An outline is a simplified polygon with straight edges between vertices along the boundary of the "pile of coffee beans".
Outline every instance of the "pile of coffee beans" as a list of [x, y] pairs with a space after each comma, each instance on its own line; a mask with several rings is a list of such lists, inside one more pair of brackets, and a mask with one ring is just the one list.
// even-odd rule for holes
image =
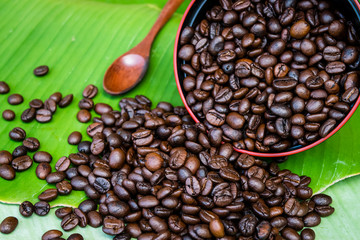
[[[34, 99], [29, 102], [29, 108], [23, 111], [21, 115], [21, 120], [26, 123], [33, 122], [31, 121], [35, 120], [40, 123], [45, 123], [50, 122], [57, 109], [57, 107], [64, 108], [71, 104], [73, 100], [73, 94], [70, 94], [64, 97], [62, 95], [59, 91], [54, 93], [48, 99], [43, 102], [41, 99]], [[24, 99], [22, 95], [18, 94], [13, 94], [8, 97], [8, 103], [11, 105], [18, 105], [23, 103]], [[2, 117], [7, 121], [11, 121], [15, 119], [16, 115], [14, 111], [9, 109], [3, 110]], [[0, 81], [0, 94], [5, 94], [9, 93], [10, 89], [7, 83]]]
[[187, 103], [197, 117], [209, 129], [219, 132], [225, 142], [231, 142], [236, 148], [262, 152], [282, 152], [294, 147], [306, 146], [326, 136], [344, 119], [359, 95], [359, 38], [353, 25], [342, 13], [335, 9], [325, 0], [275, 0], [271, 1], [249, 0], [220, 0], [207, 12], [205, 17], [194, 27], [185, 27], [181, 34], [178, 56], [183, 62], [181, 69], [186, 76], [182, 83]]
[[43, 102], [41, 99], [35, 99], [31, 100], [29, 104], [29, 108], [24, 111], [21, 116], [21, 120], [24, 122], [31, 122], [35, 120], [40, 123], [46, 123], [51, 121], [53, 116], [57, 110], [57, 107], [64, 108], [71, 104], [71, 103], [73, 99], [73, 94], [70, 94], [64, 97], [62, 95], [60, 92], [55, 92], [55, 93], [51, 95], [48, 99]]
[[[25, 171], [31, 167], [33, 163], [33, 159], [27, 153], [36, 152], [40, 147], [40, 141], [36, 138], [30, 137], [26, 137], [26, 133], [25, 130], [19, 127], [16, 127], [9, 132], [9, 137], [13, 140], [18, 142], [22, 142], [22, 144], [15, 148], [13, 152], [11, 153], [5, 150], [0, 151], [0, 177], [1, 177], [7, 180], [13, 180], [16, 176], [16, 172], [20, 172]], [[38, 163], [39, 155], [43, 152], [37, 152], [34, 156], [34, 160]]]
[[[169, 103], [161, 102], [151, 110], [151, 101], [144, 96], [136, 96], [135, 99], [125, 98], [120, 101], [121, 111], [114, 111], [111, 107], [101, 108], [101, 117], [94, 119], [87, 129], [87, 134], [93, 140], [80, 142], [82, 138], [81, 133], [72, 133], [69, 137], [69, 143], [78, 144], [78, 152], [58, 159], [53, 172], [50, 166], [51, 155], [45, 152], [37, 152], [34, 156], [34, 160], [39, 163], [36, 173], [39, 178], [54, 186], [41, 193], [38, 197], [40, 201], [34, 205], [27, 201], [21, 204], [19, 210], [22, 215], [28, 217], [34, 212], [39, 215], [46, 215], [49, 211], [49, 203], [61, 195], [67, 195], [74, 191], [84, 191], [88, 198], [76, 208], [66, 207], [57, 209], [55, 213], [61, 220], [61, 226], [64, 231], [69, 231], [79, 226], [101, 227], [104, 233], [114, 236], [114, 240], [135, 238], [140, 239], [275, 239], [315, 239], [315, 232], [309, 228], [319, 225], [322, 217], [330, 216], [335, 210], [330, 206], [332, 200], [329, 196], [321, 194], [313, 196], [312, 189], [307, 186], [312, 181], [309, 177], [297, 175], [288, 170], [279, 170], [278, 166], [235, 151], [229, 143], [221, 144], [222, 136], [215, 130], [208, 132], [203, 124], [195, 124], [184, 107], [174, 107]], [[26, 138], [21, 130], [13, 130], [10, 136], [21, 139]], [[60, 238], [63, 233], [53, 230], [44, 234], [45, 237], [53, 234]], [[1, 155], [11, 158], [6, 152]]]
[[[98, 92], [98, 88], [94, 85], [90, 84], [84, 89], [83, 94], [83, 99], [80, 100], [78, 105], [80, 109], [80, 110], [77, 115], [77, 117], [78, 121], [82, 123], [86, 123], [90, 121], [92, 116], [91, 115], [90, 111], [94, 108], [94, 103], [92, 99], [96, 96]], [[100, 108], [95, 106], [95, 112], [98, 113], [97, 109]]]

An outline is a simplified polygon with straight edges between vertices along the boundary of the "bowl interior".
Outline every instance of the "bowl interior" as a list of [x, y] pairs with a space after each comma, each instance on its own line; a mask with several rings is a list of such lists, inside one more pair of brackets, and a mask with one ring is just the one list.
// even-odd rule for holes
[[[177, 37], [179, 38], [181, 31], [187, 26], [195, 27], [201, 20], [205, 18], [206, 12], [210, 9], [215, 5], [219, 5], [219, 0], [195, 0], [190, 4], [189, 8], [185, 14], [182, 22], [179, 29], [178, 35]], [[335, 9], [340, 9], [340, 11], [343, 15], [345, 19], [349, 21], [351, 19], [353, 23], [355, 28], [359, 31], [360, 27], [360, 4], [355, 2], [358, 0], [330, 0], [330, 1]], [[184, 97], [186, 92], [185, 91], [182, 83], [186, 76], [186, 75], [181, 69], [181, 65], [186, 62], [177, 57], [177, 52], [180, 47], [179, 41], [177, 41], [178, 46], [175, 46], [175, 59], [174, 57], [176, 72], [175, 70], [176, 77], [180, 84], [178, 86], [181, 90], [180, 94], [182, 95], [184, 103], [187, 108], [190, 112], [190, 114], [194, 119], [197, 123], [199, 121], [188, 106], [186, 102]], [[237, 149], [242, 152], [251, 153], [255, 155], [266, 157], [271, 155], [272, 156], [282, 156], [291, 155], [290, 152], [301, 149], [305, 147], [301, 145], [291, 147], [286, 153], [282, 154], [270, 153], [264, 154], [243, 150]], [[335, 133], [342, 125], [346, 123], [349, 118], [345, 118], [331, 134], [330, 132], [329, 137]], [[326, 139], [321, 139], [307, 146], [305, 150], [317, 145]], [[360, 102], [360, 96], [354, 105], [351, 107], [357, 107]], [[352, 115], [353, 111], [348, 114]], [[293, 152], [292, 154], [297, 153]]]

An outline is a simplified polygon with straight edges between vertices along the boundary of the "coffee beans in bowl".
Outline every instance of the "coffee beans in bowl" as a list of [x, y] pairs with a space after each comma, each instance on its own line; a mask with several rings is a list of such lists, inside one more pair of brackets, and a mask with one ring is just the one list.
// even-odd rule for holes
[[[180, 27], [176, 45], [175, 73], [182, 98], [193, 118], [204, 123], [209, 131], [216, 132], [224, 142], [230, 142], [238, 151], [249, 152], [258, 156], [284, 156], [308, 149], [334, 134], [351, 116], [359, 104], [359, 71], [360, 58], [359, 39], [353, 23], [327, 1], [294, 0], [290, 1], [221, 0], [219, 1], [198, 1], [183, 19], [184, 25]], [[354, 11], [344, 4], [349, 12], [348, 16], [355, 16]], [[194, 17], [195, 10], [199, 10], [199, 14]]]

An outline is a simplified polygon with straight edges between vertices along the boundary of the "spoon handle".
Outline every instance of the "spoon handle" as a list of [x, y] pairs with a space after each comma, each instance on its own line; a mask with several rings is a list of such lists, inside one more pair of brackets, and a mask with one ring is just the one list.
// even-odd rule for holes
[[144, 46], [145, 45], [145, 41], [150, 49], [154, 39], [159, 31], [168, 21], [181, 4], [185, 1], [183, 0], [168, 0], [168, 1], [162, 10], [158, 18], [155, 23], [146, 37], [143, 41]]

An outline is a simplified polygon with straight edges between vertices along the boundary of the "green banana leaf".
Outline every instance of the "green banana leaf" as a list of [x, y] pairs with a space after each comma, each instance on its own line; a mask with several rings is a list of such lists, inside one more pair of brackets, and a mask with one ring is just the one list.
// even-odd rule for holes
[[[94, 102], [105, 102], [117, 109], [120, 98], [107, 95], [102, 89], [102, 79], [106, 69], [116, 58], [142, 40], [155, 21], [166, 0], [0, 0], [0, 81], [5, 81], [10, 85], [11, 93], [20, 93], [24, 96], [25, 102], [18, 106], [10, 106], [7, 102], [8, 95], [0, 95], [0, 112], [6, 109], [13, 109], [17, 115], [16, 120], [9, 123], [0, 118], [0, 149], [11, 151], [20, 144], [9, 139], [8, 133], [13, 127], [23, 127], [29, 136], [37, 137], [41, 143], [40, 150], [50, 152], [53, 157], [52, 167], [58, 159], [76, 151], [76, 147], [67, 144], [67, 135], [76, 130], [85, 133], [87, 124], [78, 123], [76, 119], [78, 108], [77, 104], [82, 97], [82, 89], [89, 84], [95, 84], [100, 90]], [[360, 130], [357, 125], [360, 121], [357, 111], [355, 116], [334, 136], [324, 143], [308, 151], [291, 157], [281, 167], [290, 169], [296, 173], [311, 176], [313, 180], [311, 185], [316, 193], [343, 179], [360, 173], [360, 164], [356, 163], [360, 155], [357, 140]], [[149, 72], [143, 82], [135, 89], [123, 97], [132, 97], [139, 94], [147, 95], [156, 104], [160, 101], [168, 101], [180, 106], [182, 103], [177, 91], [173, 75], [172, 59], [175, 36], [184, 8], [191, 1], [187, 0], [159, 34], [152, 48]], [[29, 170], [17, 174], [15, 181], [6, 181], [0, 178], [0, 201], [6, 203], [19, 203], [25, 200], [36, 202], [38, 194], [48, 188], [55, 187], [37, 178], [34, 173], [37, 164], [35, 162]], [[45, 100], [56, 91], [66, 94], [74, 93], [74, 101], [69, 107], [57, 110], [50, 123], [40, 124], [35, 121], [31, 123], [21, 123], [20, 118], [22, 111], [28, 108], [28, 103], [35, 98]], [[329, 218], [317, 230], [318, 235], [323, 236], [342, 233], [346, 239], [351, 239], [351, 233], [339, 225], [325, 227], [327, 221], [336, 222], [339, 216], [347, 212], [360, 214], [360, 209], [349, 204], [349, 210], [345, 205], [337, 209], [337, 214]], [[58, 227], [54, 217], [35, 218], [25, 221], [43, 226], [44, 228], [31, 227], [30, 223], [24, 223], [25, 230], [17, 230], [10, 239], [19, 239], [23, 231], [33, 231], [32, 235], [40, 236], [48, 227], [47, 223]], [[86, 196], [81, 192], [73, 192], [70, 196], [60, 197], [51, 203], [52, 206], [65, 205], [77, 206]], [[340, 192], [351, 202], [356, 200], [351, 187], [356, 185], [351, 180], [332, 186], [334, 195]], [[36, 77], [31, 73], [35, 67], [45, 64], [51, 68], [49, 74], [43, 77]], [[0, 206], [0, 219], [5, 218], [16, 206], [1, 205]], [[351, 218], [342, 218], [343, 224], [352, 225]], [[89, 138], [84, 134], [84, 140]], [[341, 196], [336, 196], [338, 201]]]

